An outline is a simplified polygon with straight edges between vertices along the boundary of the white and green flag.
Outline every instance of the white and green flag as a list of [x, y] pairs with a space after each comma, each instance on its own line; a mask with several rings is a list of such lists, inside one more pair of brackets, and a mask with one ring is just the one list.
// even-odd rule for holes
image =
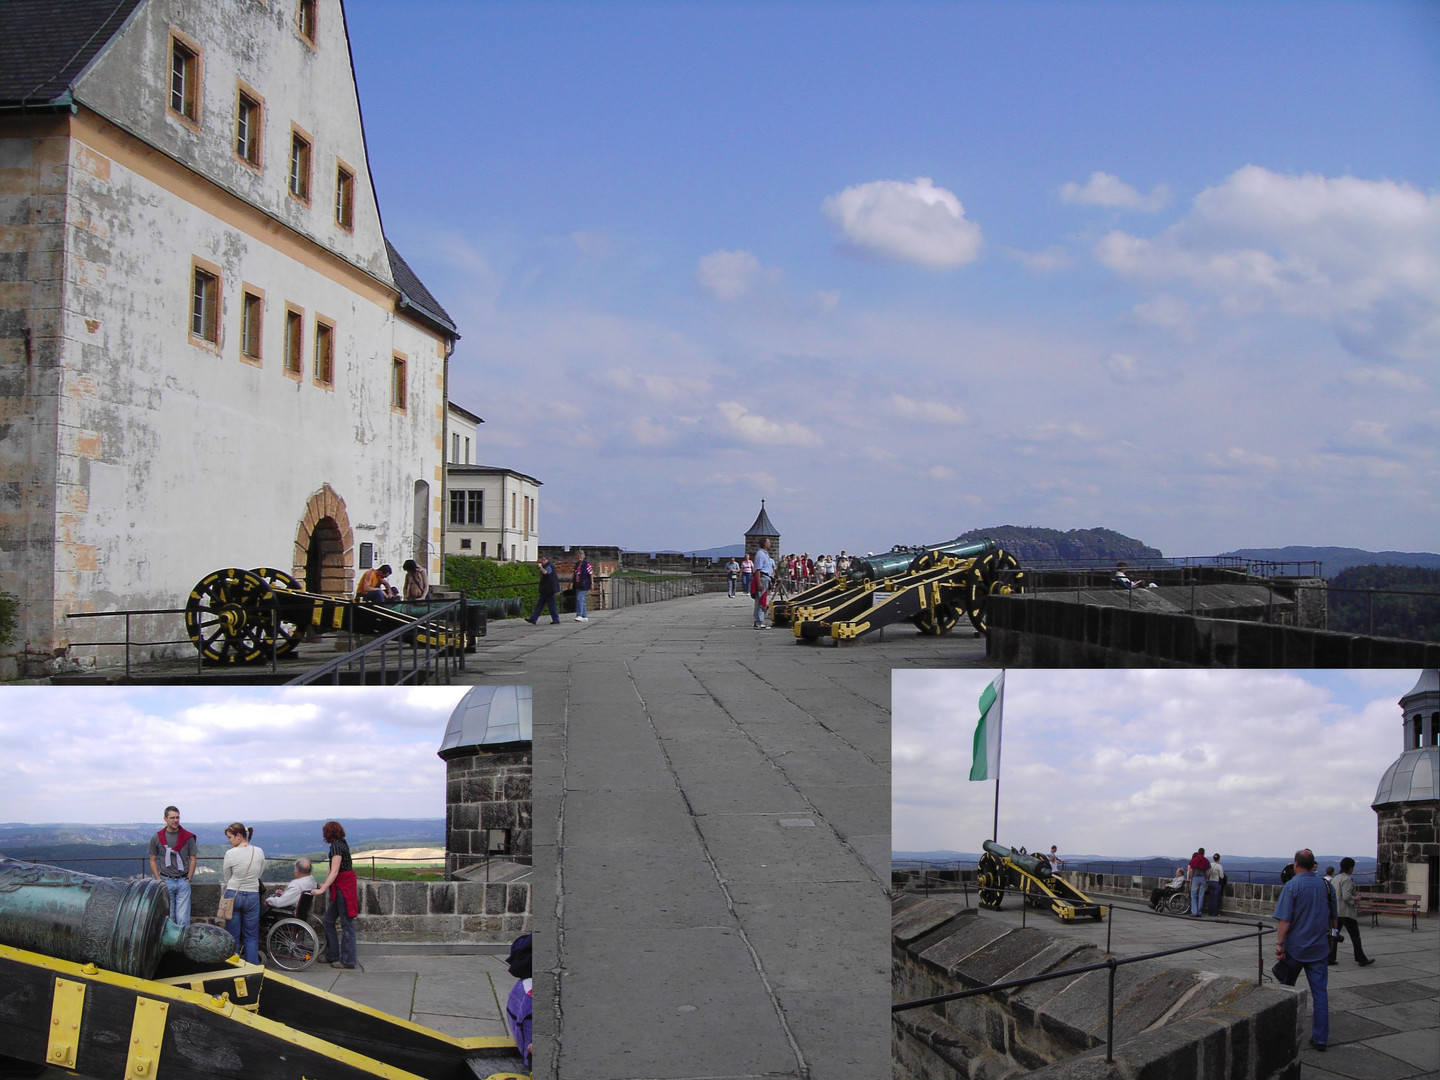
[[1003, 701], [1004, 674], [1003, 670], [986, 688], [979, 699], [980, 717], [975, 731], [973, 749], [973, 762], [969, 777], [971, 781], [998, 779], [1000, 754]]

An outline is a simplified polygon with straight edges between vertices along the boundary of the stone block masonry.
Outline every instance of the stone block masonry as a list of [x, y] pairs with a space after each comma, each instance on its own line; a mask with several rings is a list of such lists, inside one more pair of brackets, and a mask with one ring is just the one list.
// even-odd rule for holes
[[[1100, 970], [892, 1014], [892, 1071], [896, 1080], [982, 1077], [999, 1080], [1024, 1073], [1050, 1078], [1243, 1076], [1263, 1080], [1298, 1075], [1300, 995], [1224, 976], [1165, 967], [1160, 960], [1122, 966], [1115, 970], [1114, 1061], [1105, 1062], [1110, 974]], [[1036, 927], [1014, 928], [947, 900], [899, 894], [892, 903], [892, 992], [897, 1003], [1085, 966], [1105, 960], [1095, 947]]]

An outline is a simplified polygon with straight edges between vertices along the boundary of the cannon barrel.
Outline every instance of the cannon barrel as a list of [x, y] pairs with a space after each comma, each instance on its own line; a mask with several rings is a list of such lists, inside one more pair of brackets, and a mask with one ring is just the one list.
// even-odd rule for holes
[[876, 580], [911, 571], [919, 558], [929, 553], [936, 552], [949, 556], [968, 557], [984, 555], [997, 548], [998, 544], [992, 539], [966, 541], [958, 539], [950, 541], [907, 548], [899, 546], [886, 554], [852, 558], [848, 577], [855, 581]]
[[175, 951], [201, 963], [223, 963], [234, 951], [234, 940], [223, 928], [207, 925], [179, 926], [168, 919], [168, 895], [165, 886], [152, 878], [121, 880], [100, 877], [58, 867], [0, 857], [0, 944], [147, 979], [154, 975], [165, 953]]
[[984, 850], [1001, 859], [1008, 860], [1022, 870], [1042, 880], [1050, 877], [1052, 872], [1049, 860], [1037, 855], [1024, 854], [1013, 848], [986, 839], [983, 843]]

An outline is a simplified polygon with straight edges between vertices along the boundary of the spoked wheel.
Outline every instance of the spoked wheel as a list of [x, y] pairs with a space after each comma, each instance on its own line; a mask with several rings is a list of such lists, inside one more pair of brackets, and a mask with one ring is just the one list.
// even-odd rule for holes
[[966, 583], [967, 615], [977, 632], [985, 635], [988, 631], [986, 616], [986, 603], [989, 596], [1024, 592], [1027, 586], [1026, 575], [1013, 555], [1001, 549], [976, 560], [969, 573]]
[[269, 646], [269, 626], [276, 597], [265, 580], [253, 572], [235, 568], [228, 568], [210, 573], [195, 586], [186, 604], [185, 619], [188, 636], [207, 662], [216, 663], [250, 663], [262, 658]]
[[1181, 891], [1172, 893], [1162, 901], [1162, 907], [1173, 914], [1180, 915], [1189, 914], [1190, 904], [1189, 898], [1185, 892]]
[[933, 608], [924, 608], [912, 618], [912, 622], [922, 634], [933, 635], [942, 635], [948, 633], [959, 619], [959, 612], [947, 603], [941, 602]]
[[278, 921], [270, 928], [266, 940], [267, 951], [276, 966], [288, 971], [299, 971], [307, 969], [315, 963], [320, 951], [320, 942], [318, 934], [308, 922], [297, 918], [286, 918]]
[[998, 860], [988, 852], [981, 856], [978, 866], [976, 879], [979, 892], [979, 903], [984, 907], [999, 909], [1003, 901], [1003, 869]]
[[[276, 656], [286, 656], [302, 642], [306, 627], [301, 623], [285, 617], [283, 612], [275, 626], [277, 630]], [[260, 567], [250, 571], [262, 579], [278, 597], [287, 592], [303, 591], [303, 585], [288, 572], [276, 568]], [[272, 625], [267, 611], [263, 620], [264, 641], [265, 652], [269, 652], [269, 641]]]

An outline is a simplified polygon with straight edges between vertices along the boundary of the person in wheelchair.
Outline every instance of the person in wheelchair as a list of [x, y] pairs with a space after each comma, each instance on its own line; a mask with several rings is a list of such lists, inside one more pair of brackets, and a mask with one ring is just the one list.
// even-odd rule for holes
[[294, 878], [283, 889], [277, 888], [274, 894], [265, 898], [267, 910], [266, 914], [293, 916], [300, 899], [317, 887], [311, 862], [303, 857], [296, 860], [294, 864]]
[[1150, 899], [1150, 906], [1155, 910], [1159, 911], [1164, 910], [1165, 902], [1171, 895], [1185, 891], [1185, 874], [1183, 868], [1176, 871], [1176, 876], [1168, 883], [1152, 891]]

